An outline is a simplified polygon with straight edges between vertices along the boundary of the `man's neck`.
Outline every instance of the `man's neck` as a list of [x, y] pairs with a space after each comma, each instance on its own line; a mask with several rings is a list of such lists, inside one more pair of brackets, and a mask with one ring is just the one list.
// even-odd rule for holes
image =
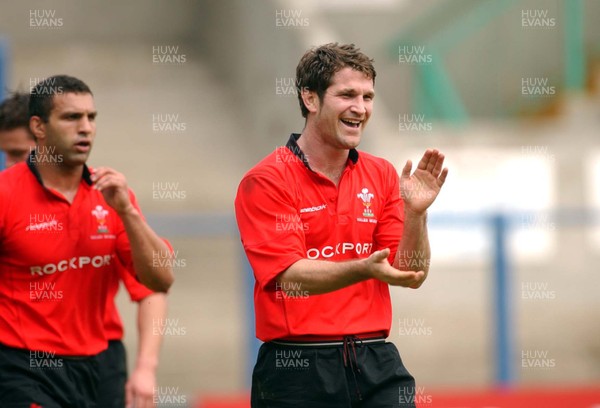
[[337, 149], [323, 142], [321, 138], [315, 132], [311, 132], [309, 129], [305, 128], [301, 136], [298, 140], [298, 145], [306, 157], [309, 165], [313, 170], [321, 173], [330, 179], [337, 185], [347, 164], [349, 151], [345, 149]]
[[63, 164], [54, 164], [40, 156], [44, 155], [36, 155], [36, 167], [45, 187], [54, 189], [62, 194], [71, 202], [76, 193], [82, 178], [83, 170], [83, 165], [68, 167]]

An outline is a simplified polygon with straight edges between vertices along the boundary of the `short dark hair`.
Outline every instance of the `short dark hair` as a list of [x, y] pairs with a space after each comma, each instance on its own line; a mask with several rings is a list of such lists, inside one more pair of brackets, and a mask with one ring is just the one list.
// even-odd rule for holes
[[334, 75], [343, 68], [348, 67], [363, 73], [375, 82], [376, 72], [373, 65], [374, 61], [364, 54], [353, 44], [347, 44], [329, 43], [307, 51], [302, 57], [296, 69], [296, 84], [302, 116], [306, 118], [309, 112], [302, 99], [301, 91], [304, 89], [311, 91], [316, 91], [320, 101], [322, 102], [325, 91], [331, 85], [331, 81]]
[[0, 130], [10, 130], [22, 127], [29, 129], [29, 112], [28, 114], [29, 96], [27, 93], [22, 93], [17, 91], [13, 93], [0, 104]]
[[56, 75], [47, 78], [37, 83], [31, 90], [29, 101], [29, 117], [37, 116], [41, 118], [43, 122], [47, 122], [53, 107], [53, 101], [54, 95], [58, 95], [68, 93], [87, 93], [92, 94], [90, 88], [82, 81], [77, 78], [65, 75]]

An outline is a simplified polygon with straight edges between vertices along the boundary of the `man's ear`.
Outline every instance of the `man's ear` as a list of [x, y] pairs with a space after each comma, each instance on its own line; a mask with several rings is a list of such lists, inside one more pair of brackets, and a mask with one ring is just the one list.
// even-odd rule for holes
[[30, 131], [32, 132], [36, 139], [36, 141], [38, 141], [45, 138], [45, 124], [41, 118], [37, 116], [32, 116], [29, 123]]
[[316, 92], [308, 90], [306, 87], [301, 89], [301, 96], [305, 106], [310, 113], [316, 113], [320, 106], [320, 101], [318, 96]]

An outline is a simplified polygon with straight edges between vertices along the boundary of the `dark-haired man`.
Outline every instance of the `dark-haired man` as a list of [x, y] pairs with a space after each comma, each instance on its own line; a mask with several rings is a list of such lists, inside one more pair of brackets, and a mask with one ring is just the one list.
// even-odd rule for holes
[[[9, 167], [17, 163], [25, 160], [30, 152], [35, 146], [35, 142], [33, 136], [29, 130], [29, 122], [28, 107], [29, 95], [24, 93], [15, 92], [0, 104], [0, 151], [4, 153], [5, 157], [5, 167]], [[0, 163], [0, 169], [2, 168]]]
[[123, 175], [110, 168], [102, 167], [93, 170], [85, 166], [96, 134], [96, 111], [90, 88], [77, 78], [61, 75], [43, 80], [32, 89], [29, 102], [30, 128], [37, 140], [37, 147], [24, 163], [17, 164], [0, 174], [0, 311], [0, 407], [96, 407], [98, 379], [98, 354], [108, 346], [105, 328], [105, 309], [111, 285], [121, 268], [134, 271], [139, 280], [155, 292], [166, 292], [173, 280], [169, 247], [145, 222]]
[[299, 101], [305, 124], [302, 134], [292, 134], [286, 146], [265, 158], [245, 175], [239, 186], [235, 206], [242, 242], [255, 275], [255, 307], [257, 336], [263, 341], [253, 373], [251, 407], [309, 407], [313, 408], [362, 407], [414, 407], [415, 384], [393, 344], [384, 342], [391, 328], [391, 304], [388, 285], [419, 288], [427, 277], [430, 255], [425, 213], [440, 191], [448, 172], [443, 166], [444, 157], [438, 150], [427, 150], [413, 173], [411, 160], [406, 162], [400, 178], [389, 162], [356, 149], [373, 109], [375, 71], [371, 60], [352, 45], [339, 45], [335, 43], [309, 50], [301, 59], [296, 72]]
[[[98, 385], [98, 406], [108, 408], [138, 407], [153, 406], [153, 393], [156, 386], [156, 373], [162, 336], [156, 334], [155, 322], [162, 322], [166, 316], [166, 295], [162, 293], [154, 293], [140, 283], [123, 267], [118, 266], [119, 275], [113, 274], [109, 283], [104, 322], [105, 332], [109, 347], [98, 355], [98, 360], [100, 379]], [[0, 148], [7, 156], [7, 167], [26, 160], [28, 155], [35, 147], [33, 136], [29, 130], [29, 94], [16, 92], [0, 104]], [[122, 341], [124, 333], [123, 324], [115, 303], [115, 299], [119, 286], [119, 281], [122, 281], [131, 299], [139, 304], [137, 317], [138, 337], [138, 348], [134, 371], [128, 379], [127, 372], [126, 352]]]

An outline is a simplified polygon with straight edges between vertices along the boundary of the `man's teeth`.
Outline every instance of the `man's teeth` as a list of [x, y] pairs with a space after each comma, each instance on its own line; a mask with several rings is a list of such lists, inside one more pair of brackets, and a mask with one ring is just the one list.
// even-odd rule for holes
[[343, 120], [341, 121], [350, 126], [357, 127], [360, 125], [361, 121], [358, 120], [342, 119]]

